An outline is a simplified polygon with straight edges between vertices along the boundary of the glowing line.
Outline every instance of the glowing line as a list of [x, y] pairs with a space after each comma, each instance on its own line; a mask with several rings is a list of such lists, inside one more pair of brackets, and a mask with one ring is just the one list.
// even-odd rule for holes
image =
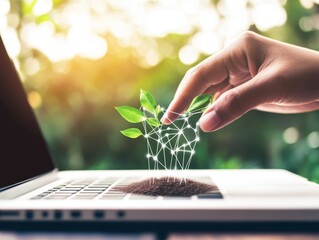
[[[157, 170], [161, 168], [168, 170], [174, 170], [178, 169], [185, 170], [189, 169], [192, 158], [195, 153], [195, 148], [199, 140], [199, 126], [197, 122], [194, 128], [190, 120], [195, 115], [203, 113], [202, 108], [194, 112], [181, 114], [172, 112], [180, 116], [169, 126], [161, 125], [157, 127], [150, 125], [147, 121], [143, 121], [144, 136], [147, 143], [147, 150], [148, 168], [151, 169]], [[189, 134], [184, 133], [186, 129]], [[147, 110], [140, 109], [145, 112]]]

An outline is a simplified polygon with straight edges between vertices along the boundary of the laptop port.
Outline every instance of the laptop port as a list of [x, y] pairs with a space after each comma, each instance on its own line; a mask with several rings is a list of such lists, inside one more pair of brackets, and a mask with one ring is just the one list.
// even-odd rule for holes
[[81, 216], [81, 212], [76, 210], [77, 211], [72, 211], [70, 212], [70, 216], [73, 218], [80, 218]]
[[56, 220], [60, 220], [62, 217], [62, 211], [55, 211], [54, 213], [54, 217]]
[[27, 217], [25, 218], [29, 220], [33, 219], [34, 215], [32, 211], [26, 211], [25, 216]]
[[125, 212], [123, 211], [118, 211], [117, 214], [118, 218], [124, 218], [125, 216]]
[[0, 211], [0, 217], [17, 217], [19, 216], [19, 212], [17, 211]]
[[48, 213], [47, 211], [42, 211], [41, 215], [43, 218], [47, 218], [49, 214]]
[[94, 214], [94, 218], [99, 219], [100, 219], [104, 218], [105, 214], [105, 212], [103, 211], [95, 211]]

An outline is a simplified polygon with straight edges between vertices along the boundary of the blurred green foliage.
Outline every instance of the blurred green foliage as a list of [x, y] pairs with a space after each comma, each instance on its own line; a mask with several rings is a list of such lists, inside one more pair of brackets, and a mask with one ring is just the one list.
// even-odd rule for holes
[[[109, 33], [102, 34], [108, 44], [107, 55], [97, 60], [91, 60], [77, 55], [69, 60], [53, 62], [42, 52], [29, 46], [21, 40], [22, 50], [19, 56], [20, 68], [26, 91], [39, 93], [41, 97], [41, 105], [34, 108], [49, 145], [53, 157], [59, 169], [133, 169], [146, 168], [146, 144], [143, 139], [131, 140], [121, 135], [119, 131], [128, 127], [116, 112], [114, 106], [127, 105], [139, 107], [138, 98], [140, 88], [153, 92], [160, 106], [168, 106], [181, 79], [190, 66], [182, 63], [179, 58], [178, 51], [195, 32], [187, 34], [170, 33], [164, 36], [146, 39], [163, 51], [168, 48], [170, 53], [155, 65], [146, 67], [142, 65], [134, 47], [120, 44], [117, 38]], [[315, 112], [295, 115], [281, 115], [252, 111], [232, 124], [219, 131], [209, 134], [201, 133], [201, 141], [197, 147], [197, 151], [190, 168], [284, 168], [305, 176], [312, 180], [319, 181], [319, 150], [315, 140], [318, 133], [319, 112]], [[318, 19], [318, 4], [306, 9], [298, 0], [287, 0], [284, 5], [287, 16], [286, 24], [261, 32], [253, 23], [249, 28], [266, 36], [283, 41], [319, 50], [319, 34], [317, 29], [311, 25], [313, 19]], [[37, 16], [32, 16], [32, 9], [37, 1], [11, 1], [11, 13], [18, 14], [20, 21], [16, 26], [19, 37], [25, 23], [40, 24], [47, 21], [52, 22], [56, 31], [63, 31], [63, 22], [55, 21], [51, 12]], [[39, 61], [41, 68], [34, 74], [28, 74], [24, 61], [31, 56]], [[56, 11], [63, 11], [69, 1], [60, 1], [54, 0], [51, 7]], [[295, 139], [290, 143], [283, 138], [285, 130], [289, 137], [292, 133]], [[205, 54], [201, 54], [193, 65], [207, 57]], [[210, 4], [216, 7], [221, 1], [216, 0]], [[85, 4], [82, 0], [79, 4]]]

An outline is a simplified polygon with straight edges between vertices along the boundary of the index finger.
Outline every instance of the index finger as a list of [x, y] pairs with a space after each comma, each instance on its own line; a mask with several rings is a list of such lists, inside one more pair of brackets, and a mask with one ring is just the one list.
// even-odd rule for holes
[[168, 124], [172, 122], [177, 119], [180, 114], [184, 112], [194, 98], [199, 95], [203, 93], [206, 89], [211, 87], [215, 85], [218, 88], [218, 85], [228, 78], [228, 71], [227, 67], [225, 63], [226, 54], [224, 51], [209, 57], [200, 63], [196, 66], [190, 69], [183, 78], [181, 82], [178, 87], [173, 100], [169, 106], [162, 120], [163, 124]]

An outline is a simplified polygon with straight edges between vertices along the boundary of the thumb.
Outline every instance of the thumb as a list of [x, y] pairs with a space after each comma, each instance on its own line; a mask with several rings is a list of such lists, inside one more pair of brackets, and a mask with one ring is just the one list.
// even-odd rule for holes
[[217, 130], [225, 126], [234, 121], [243, 115], [250, 110], [253, 109], [259, 105], [267, 102], [271, 100], [268, 89], [270, 84], [263, 84], [267, 81], [260, 79], [256, 76], [256, 77], [248, 81], [243, 84], [229, 90], [225, 92], [214, 102], [210, 108], [205, 111], [200, 120], [200, 126], [203, 131], [208, 132]]

